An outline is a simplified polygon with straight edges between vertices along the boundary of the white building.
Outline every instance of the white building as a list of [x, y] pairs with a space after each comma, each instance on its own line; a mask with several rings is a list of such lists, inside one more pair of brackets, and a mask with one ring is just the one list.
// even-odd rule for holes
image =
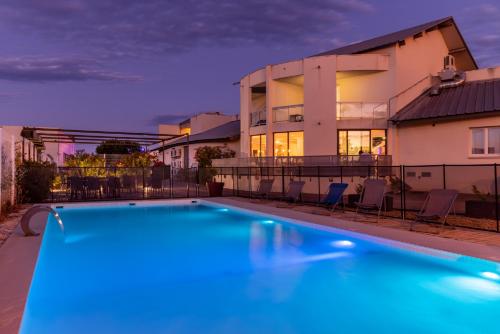
[[178, 124], [159, 124], [159, 134], [171, 134], [175, 135], [184, 134], [185, 136], [165, 142], [159, 152], [159, 159], [167, 165], [177, 168], [193, 167], [197, 165], [194, 157], [197, 149], [203, 146], [225, 146], [238, 154], [240, 147], [239, 139], [240, 137], [240, 124], [237, 115], [227, 115], [217, 112], [209, 112], [196, 115]]
[[357, 156], [360, 151], [378, 156], [392, 157], [388, 162], [399, 164], [396, 133], [392, 123], [387, 121], [402, 108], [434, 84], [434, 79], [443, 69], [443, 59], [453, 57], [457, 71], [477, 70], [477, 65], [451, 16], [386, 35], [343, 47], [302, 59], [266, 66], [243, 77], [240, 83], [241, 157], [312, 156]]

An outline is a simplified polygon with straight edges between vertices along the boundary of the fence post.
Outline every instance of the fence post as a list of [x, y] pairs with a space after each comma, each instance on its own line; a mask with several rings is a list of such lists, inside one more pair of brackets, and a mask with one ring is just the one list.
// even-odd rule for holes
[[190, 198], [190, 175], [191, 169], [190, 167], [186, 167], [186, 171], [187, 171], [186, 175], [187, 185], [187, 198]]
[[239, 167], [236, 167], [236, 195], [239, 196]]
[[173, 198], [173, 170], [172, 165], [169, 169], [170, 179], [169, 177], [170, 191], [170, 198]]
[[281, 172], [282, 176], [282, 196], [284, 196], [285, 192], [285, 173], [284, 175], [285, 171], [285, 167], [283, 166], [282, 166], [282, 174]]
[[318, 188], [318, 203], [322, 202], [321, 201], [321, 187], [320, 170], [320, 166], [317, 166], [317, 172]]
[[401, 216], [404, 221], [405, 219], [405, 169], [404, 165], [400, 165], [400, 183], [401, 181], [400, 188], [400, 202], [401, 200], [400, 206]]
[[442, 166], [443, 185], [443, 189], [446, 189], [446, 166], [444, 163]]
[[143, 166], [142, 171], [142, 197], [144, 200], [145, 196], [145, 171]]
[[495, 185], [494, 190], [495, 188], [495, 205], [496, 223], [496, 231], [499, 232], [500, 232], [499, 220], [498, 197], [498, 188], [497, 169], [497, 163], [494, 163], [494, 169]]
[[235, 189], [235, 180], [234, 167], [231, 167], [231, 171], [232, 183], [233, 196], [237, 195], [236, 194]]
[[248, 178], [249, 194], [249, 198], [252, 198], [252, 167], [249, 167], [248, 170]]

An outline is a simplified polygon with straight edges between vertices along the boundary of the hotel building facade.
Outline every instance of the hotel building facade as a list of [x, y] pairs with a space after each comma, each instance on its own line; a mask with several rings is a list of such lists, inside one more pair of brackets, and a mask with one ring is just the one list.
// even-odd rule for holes
[[[349, 158], [358, 156], [361, 152], [370, 154], [377, 159], [384, 157], [384, 163], [396, 164], [415, 163], [417, 154], [419, 164], [446, 163], [439, 154], [429, 157], [426, 151], [432, 148], [428, 138], [432, 138], [434, 145], [439, 144], [440, 131], [450, 138], [448, 145], [453, 145], [454, 129], [463, 126], [462, 136], [468, 136], [459, 142], [468, 142], [466, 150], [470, 150], [471, 132], [468, 119], [461, 126], [454, 117], [437, 117], [439, 122], [451, 121], [452, 125], [436, 127], [436, 117], [423, 117], [431, 122], [422, 128], [422, 120], [400, 119], [396, 116], [404, 108], [421, 108], [411, 104], [430, 94], [429, 90], [438, 90], [432, 98], [443, 99], [444, 93], [462, 89], [465, 80], [493, 80], [500, 78], [500, 69], [479, 69], [453, 18], [447, 17], [369, 40], [339, 48], [302, 59], [266, 66], [248, 74], [240, 80], [240, 117], [241, 123], [240, 156], [249, 158], [266, 157], [332, 156]], [[463, 159], [449, 159], [456, 163], [469, 163], [470, 154], [464, 153]], [[493, 111], [500, 108], [493, 100]], [[493, 116], [478, 113], [479, 117]], [[491, 89], [500, 89], [500, 83]], [[444, 147], [448, 151], [454, 147]], [[482, 122], [491, 123], [491, 119]]]

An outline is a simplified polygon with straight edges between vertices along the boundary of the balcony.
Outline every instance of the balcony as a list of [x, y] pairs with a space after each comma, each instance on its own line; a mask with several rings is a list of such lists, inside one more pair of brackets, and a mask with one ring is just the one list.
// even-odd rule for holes
[[362, 119], [369, 120], [386, 120], [388, 113], [388, 107], [387, 103], [379, 103], [357, 102], [337, 102], [337, 120], [358, 120]]
[[253, 127], [259, 126], [266, 125], [266, 112], [265, 108], [251, 113], [250, 116], [250, 126]]
[[304, 122], [304, 104], [297, 104], [295, 105], [281, 106], [277, 107], [273, 107], [273, 122], [286, 122], [284, 121], [293, 122]]

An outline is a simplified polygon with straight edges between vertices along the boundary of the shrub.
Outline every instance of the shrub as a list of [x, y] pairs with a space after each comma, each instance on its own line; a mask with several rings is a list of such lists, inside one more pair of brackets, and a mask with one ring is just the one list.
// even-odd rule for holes
[[195, 155], [195, 159], [198, 163], [199, 171], [199, 184], [204, 184], [212, 180], [217, 174], [217, 170], [214, 168], [212, 168], [212, 159], [233, 158], [236, 153], [232, 150], [224, 146], [204, 146], [197, 149]]
[[24, 203], [36, 203], [44, 201], [49, 197], [51, 188], [56, 174], [56, 169], [54, 163], [45, 162], [25, 161], [17, 168], [16, 177], [16, 181], [18, 190], [19, 200]]
[[121, 161], [117, 163], [117, 167], [142, 167], [144, 168], [159, 164], [156, 156], [146, 152], [137, 152], [124, 156]]
[[105, 168], [105, 161], [102, 157], [95, 154], [91, 154], [87, 153], [83, 150], [78, 150], [75, 154], [67, 156], [65, 160], [65, 167], [79, 167], [78, 172], [83, 176], [104, 176], [106, 173]]

